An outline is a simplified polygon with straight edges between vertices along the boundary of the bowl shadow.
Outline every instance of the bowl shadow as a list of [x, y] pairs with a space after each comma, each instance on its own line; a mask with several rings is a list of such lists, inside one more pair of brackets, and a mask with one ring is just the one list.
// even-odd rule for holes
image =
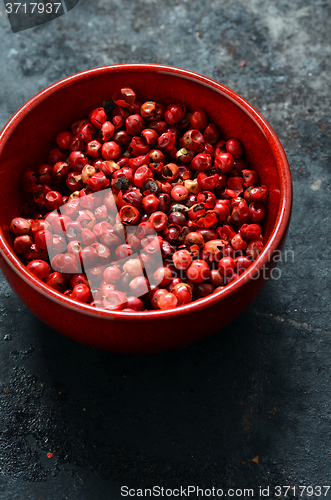
[[78, 344], [59, 335], [36, 319], [35, 326], [47, 372], [48, 383], [53, 388], [47, 395], [56, 422], [48, 432], [49, 439], [61, 460], [75, 464], [111, 480], [135, 486], [165, 483], [167, 487], [184, 483], [203, 484], [229, 476], [251, 485], [266, 473], [266, 468], [276, 476], [280, 473], [276, 465], [266, 463], [257, 469], [253, 459], [262, 454], [267, 457], [276, 446], [279, 435], [287, 424], [286, 412], [282, 411], [289, 389], [285, 373], [280, 339], [286, 335], [286, 326], [272, 326], [270, 319], [256, 315], [252, 306], [229, 326], [217, 334], [197, 344], [174, 351], [156, 354], [134, 355], [103, 352]]

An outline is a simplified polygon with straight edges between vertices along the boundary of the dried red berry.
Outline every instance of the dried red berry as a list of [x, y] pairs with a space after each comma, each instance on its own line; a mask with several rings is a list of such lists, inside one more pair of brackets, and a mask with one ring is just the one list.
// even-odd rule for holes
[[50, 266], [44, 261], [42, 260], [33, 260], [27, 264], [27, 269], [37, 277], [43, 281], [46, 281], [50, 274], [51, 270]]
[[193, 261], [193, 262], [186, 272], [186, 275], [189, 280], [194, 283], [201, 283], [209, 278], [210, 274], [210, 269], [208, 263], [202, 260], [198, 260]]
[[130, 88], [121, 88], [120, 90], [115, 92], [112, 97], [112, 99], [118, 107], [119, 106], [124, 107], [128, 107], [134, 103], [136, 96], [135, 92]]

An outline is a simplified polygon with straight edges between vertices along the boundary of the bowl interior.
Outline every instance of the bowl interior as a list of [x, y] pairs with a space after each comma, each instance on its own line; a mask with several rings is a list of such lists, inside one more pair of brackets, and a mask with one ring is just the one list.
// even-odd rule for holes
[[276, 161], [274, 148], [268, 143], [268, 131], [262, 129], [257, 120], [252, 118], [244, 101], [236, 102], [232, 92], [225, 88], [219, 89], [209, 84], [203, 78], [196, 80], [187, 72], [171, 72], [165, 67], [129, 66], [101, 68], [74, 76], [47, 89], [33, 99], [21, 109], [15, 119], [10, 123], [0, 147], [0, 169], [2, 184], [6, 188], [0, 190], [0, 201], [1, 205], [0, 222], [7, 240], [10, 242], [9, 226], [11, 219], [19, 214], [24, 198], [24, 193], [20, 187], [21, 174], [29, 168], [34, 169], [46, 161], [49, 150], [56, 146], [55, 137], [60, 131], [69, 130], [73, 122], [86, 117], [89, 111], [110, 99], [116, 90], [124, 86], [133, 87], [140, 101], [155, 100], [165, 105], [175, 102], [184, 103], [191, 111], [200, 107], [207, 112], [208, 116], [220, 129], [222, 138], [227, 139], [235, 137], [242, 141], [248, 161], [252, 167], [258, 171], [261, 184], [266, 184], [269, 188], [268, 211], [264, 229], [267, 240], [274, 227], [280, 206], [281, 186], [281, 174]]

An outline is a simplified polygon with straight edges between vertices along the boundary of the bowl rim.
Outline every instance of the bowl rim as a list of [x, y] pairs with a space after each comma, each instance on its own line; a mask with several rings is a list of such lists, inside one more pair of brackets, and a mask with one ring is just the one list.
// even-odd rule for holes
[[274, 155], [280, 180], [280, 205], [276, 220], [268, 241], [261, 253], [249, 268], [249, 272], [245, 272], [236, 280], [227, 285], [224, 289], [185, 305], [173, 309], [129, 312], [100, 310], [89, 305], [77, 302], [52, 289], [28, 271], [24, 264], [20, 261], [9, 245], [0, 226], [0, 252], [3, 258], [13, 271], [38, 292], [59, 304], [71, 310], [78, 311], [96, 318], [133, 322], [150, 321], [193, 313], [209, 307], [223, 300], [253, 279], [252, 275], [259, 272], [268, 263], [273, 252], [278, 249], [285, 234], [289, 223], [292, 205], [292, 186], [290, 168], [283, 148], [273, 129], [256, 109], [237, 93], [220, 83], [193, 71], [165, 65], [144, 63], [131, 63], [103, 66], [83, 71], [69, 76], [47, 87], [28, 100], [12, 117], [3, 128], [0, 134], [0, 158], [7, 140], [16, 127], [32, 109], [36, 107], [59, 90], [83, 81], [87, 78], [100, 74], [118, 72], [137, 71], [154, 72], [176, 76], [205, 86], [220, 93], [240, 107], [255, 123], [270, 145]]

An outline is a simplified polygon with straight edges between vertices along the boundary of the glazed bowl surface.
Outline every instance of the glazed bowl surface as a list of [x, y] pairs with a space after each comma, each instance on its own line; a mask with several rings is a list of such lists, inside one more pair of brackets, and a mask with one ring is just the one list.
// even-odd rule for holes
[[[0, 139], [0, 168], [2, 183], [7, 188], [0, 190], [0, 264], [6, 278], [16, 293], [28, 308], [44, 322], [59, 332], [74, 340], [97, 348], [121, 352], [150, 352], [168, 350], [190, 344], [210, 335], [228, 324], [246, 309], [262, 290], [277, 262], [277, 258], [284, 245], [289, 225], [292, 202], [292, 189], [290, 169], [283, 149], [277, 137], [267, 122], [251, 105], [236, 93], [219, 83], [193, 72], [168, 66], [145, 64], [124, 64], [97, 68], [74, 75], [50, 86], [31, 99], [14, 115], [1, 132]], [[70, 129], [72, 123], [86, 116], [89, 112], [111, 98], [114, 92], [123, 87], [132, 87], [140, 101], [153, 100], [166, 105], [175, 102], [182, 102], [190, 109], [203, 108], [211, 121], [216, 123], [224, 139], [237, 138], [243, 143], [247, 159], [252, 167], [258, 171], [260, 183], [268, 186], [269, 190], [266, 219], [264, 224], [265, 246], [263, 251], [250, 267], [250, 273], [246, 272], [219, 292], [176, 309], [132, 313], [97, 310], [90, 306], [74, 301], [50, 288], [29, 272], [13, 251], [9, 229], [10, 221], [19, 214], [24, 194], [20, 186], [22, 173], [29, 168], [35, 170], [47, 157], [48, 152], [54, 145], [54, 139], [60, 131]]]

